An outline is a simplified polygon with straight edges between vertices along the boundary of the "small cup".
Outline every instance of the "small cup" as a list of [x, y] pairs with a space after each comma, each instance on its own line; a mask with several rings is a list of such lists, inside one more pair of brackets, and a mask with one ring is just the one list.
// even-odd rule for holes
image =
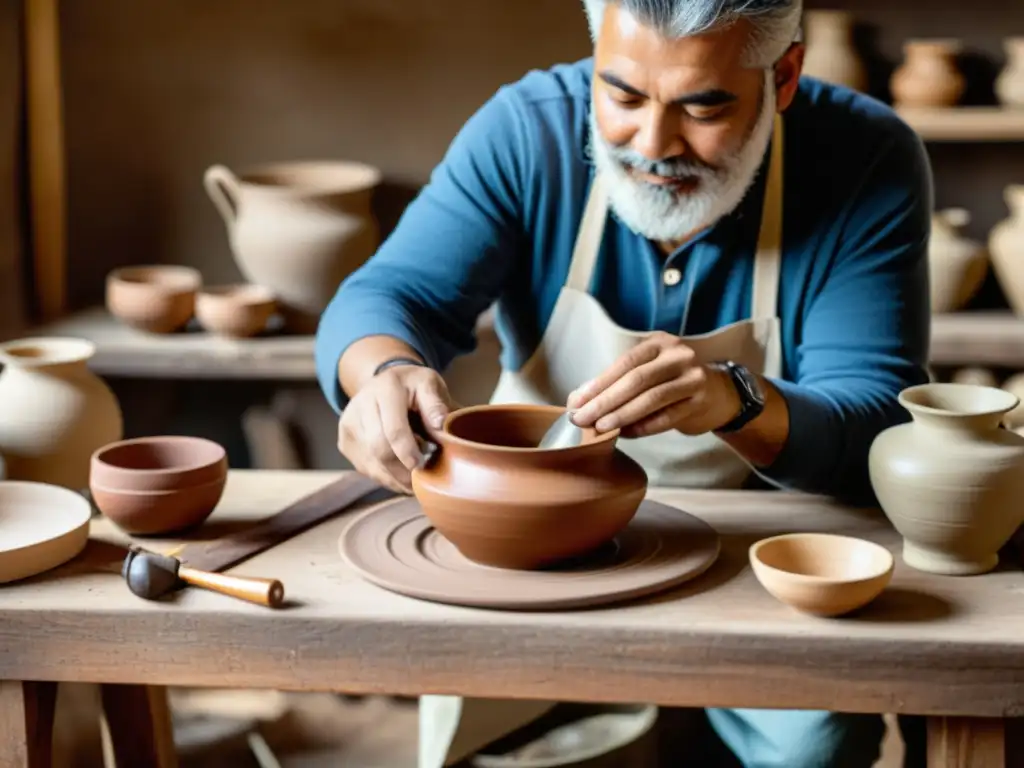
[[241, 338], [254, 336], [265, 330], [276, 309], [276, 303], [271, 291], [259, 285], [247, 284], [205, 287], [197, 294], [195, 312], [198, 322], [209, 332], [224, 336]]
[[797, 533], [772, 537], [756, 542], [749, 550], [750, 563], [757, 579], [767, 591], [780, 601], [803, 612], [825, 617], [840, 616], [864, 606], [876, 598], [890, 582], [894, 566], [894, 558], [886, 548], [866, 540], [841, 535], [810, 533]]
[[109, 312], [127, 325], [146, 332], [164, 334], [178, 331], [186, 325], [194, 313], [196, 293], [202, 283], [201, 274], [196, 270], [188, 267], [173, 265], [153, 265], [119, 268], [109, 273], [106, 282], [106, 305]]

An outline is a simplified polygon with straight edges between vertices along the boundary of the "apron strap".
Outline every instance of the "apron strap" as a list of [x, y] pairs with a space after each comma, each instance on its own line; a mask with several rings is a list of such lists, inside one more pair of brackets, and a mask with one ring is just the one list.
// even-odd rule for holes
[[589, 294], [590, 285], [603, 237], [609, 204], [603, 177], [599, 172], [595, 172], [582, 220], [577, 235], [565, 286]]
[[774, 120], [770, 163], [763, 204], [761, 223], [754, 265], [751, 314], [751, 319], [774, 318], [778, 312], [778, 290], [781, 267], [782, 223], [783, 215], [783, 121], [781, 115], [777, 113]]

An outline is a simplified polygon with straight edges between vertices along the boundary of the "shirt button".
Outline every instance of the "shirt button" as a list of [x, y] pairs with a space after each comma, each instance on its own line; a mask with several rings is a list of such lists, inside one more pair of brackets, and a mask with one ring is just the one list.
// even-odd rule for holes
[[663, 279], [666, 286], [675, 286], [682, 280], [682, 274], [680, 270], [673, 268], [666, 269], [663, 274]]

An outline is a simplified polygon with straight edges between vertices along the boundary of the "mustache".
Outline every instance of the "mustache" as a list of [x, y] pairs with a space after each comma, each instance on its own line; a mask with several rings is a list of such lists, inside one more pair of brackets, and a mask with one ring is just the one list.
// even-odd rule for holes
[[717, 176], [717, 170], [701, 162], [681, 157], [675, 157], [652, 161], [634, 150], [628, 148], [612, 146], [606, 142], [607, 149], [612, 158], [623, 165], [641, 172], [668, 178], [680, 179], [685, 178], [709, 179]]

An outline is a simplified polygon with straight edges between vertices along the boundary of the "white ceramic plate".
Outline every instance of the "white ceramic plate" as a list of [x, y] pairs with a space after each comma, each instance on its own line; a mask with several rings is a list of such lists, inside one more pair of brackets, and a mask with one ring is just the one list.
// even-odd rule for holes
[[78, 555], [87, 546], [91, 509], [90, 504], [82, 495], [61, 487], [42, 483], [17, 481], [0, 481], [0, 583], [16, 581], [42, 573], [63, 564]]

